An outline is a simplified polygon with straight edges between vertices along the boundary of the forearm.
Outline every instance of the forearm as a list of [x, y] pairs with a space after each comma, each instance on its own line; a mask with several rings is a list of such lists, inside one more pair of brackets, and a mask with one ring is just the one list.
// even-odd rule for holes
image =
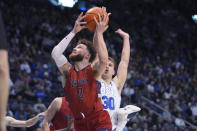
[[123, 45], [121, 57], [121, 61], [126, 62], [128, 64], [129, 63], [130, 55], [130, 44], [129, 37], [127, 36], [123, 38]]
[[6, 108], [7, 104], [9, 84], [9, 72], [8, 57], [8, 52], [4, 50], [0, 50], [0, 56], [1, 60], [0, 65], [0, 123], [4, 123], [2, 121], [4, 120]]
[[66, 49], [70, 42], [73, 38], [75, 35], [73, 32], [70, 32], [69, 34], [60, 41], [61, 42], [57, 44], [53, 49], [51, 53], [52, 58], [54, 59], [58, 67], [60, 67], [66, 63], [67, 61], [66, 57], [63, 55], [63, 53]]
[[7, 116], [6, 119], [7, 126], [16, 127], [26, 127], [26, 121], [21, 120], [17, 120], [11, 117]]
[[71, 40], [72, 40], [75, 35], [73, 32], [71, 32], [59, 42], [58, 45], [55, 46], [52, 52], [52, 54], [54, 50], [57, 51], [59, 51], [54, 55], [61, 55], [65, 50], [69, 44]]
[[8, 126], [15, 127], [27, 127], [26, 124], [26, 122], [25, 121], [15, 120], [17, 121], [10, 122], [8, 125]]
[[40, 119], [38, 115], [34, 117], [28, 120], [27, 120], [25, 124], [26, 124], [26, 127], [30, 127], [36, 124]]
[[100, 62], [107, 62], [108, 58], [108, 53], [105, 42], [104, 41], [103, 34], [101, 33], [96, 33], [95, 37], [94, 38], [94, 46], [98, 55], [98, 58]]

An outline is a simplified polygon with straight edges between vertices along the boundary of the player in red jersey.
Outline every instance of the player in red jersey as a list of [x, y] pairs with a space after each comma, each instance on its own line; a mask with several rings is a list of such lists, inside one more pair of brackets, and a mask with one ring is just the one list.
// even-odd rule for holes
[[[73, 117], [72, 113], [67, 105], [65, 98], [66, 97], [59, 97], [54, 99], [48, 108], [46, 112], [45, 117], [43, 121], [43, 127], [44, 131], [49, 131], [68, 130], [73, 130]], [[49, 127], [49, 123], [51, 122], [51, 124]]]
[[[55, 61], [60, 71], [63, 75], [66, 82], [65, 87], [64, 87], [69, 107], [72, 111], [74, 116], [74, 125], [76, 131], [110, 131], [112, 127], [110, 117], [107, 111], [104, 110], [101, 101], [98, 97], [97, 89], [99, 85], [97, 81], [101, 81], [101, 76], [105, 69], [107, 64], [108, 58], [108, 54], [106, 46], [103, 38], [103, 34], [107, 28], [106, 24], [107, 22], [107, 16], [104, 16], [103, 21], [98, 13], [99, 20], [97, 21], [95, 18], [96, 28], [93, 39], [93, 44], [86, 40], [80, 40], [77, 45], [72, 51], [72, 52], [69, 56], [70, 60], [73, 62], [73, 66], [69, 63], [63, 53], [70, 42], [76, 33], [80, 32], [82, 29], [87, 28], [83, 25], [87, 23], [82, 21], [84, 18], [83, 13], [81, 13], [76, 21], [73, 29], [59, 44], [54, 47], [51, 55]], [[96, 55], [96, 51], [98, 53], [99, 63], [93, 66], [91, 63], [94, 59]]]

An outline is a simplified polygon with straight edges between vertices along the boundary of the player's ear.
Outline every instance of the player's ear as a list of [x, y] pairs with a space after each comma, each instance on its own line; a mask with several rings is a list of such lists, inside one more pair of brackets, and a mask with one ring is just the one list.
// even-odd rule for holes
[[86, 59], [90, 59], [91, 56], [90, 53], [88, 53], [84, 56]]

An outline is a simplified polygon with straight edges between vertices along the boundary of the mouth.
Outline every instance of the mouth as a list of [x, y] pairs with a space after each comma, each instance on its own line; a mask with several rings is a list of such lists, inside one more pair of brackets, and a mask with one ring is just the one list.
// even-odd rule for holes
[[106, 69], [105, 72], [106, 73], [110, 70]]

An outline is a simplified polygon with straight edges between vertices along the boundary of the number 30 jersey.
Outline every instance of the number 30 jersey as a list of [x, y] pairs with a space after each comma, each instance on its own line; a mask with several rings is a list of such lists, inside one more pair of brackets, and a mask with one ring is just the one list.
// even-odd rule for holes
[[115, 111], [116, 110], [120, 108], [121, 97], [118, 91], [117, 86], [114, 81], [111, 81], [109, 85], [106, 84], [104, 80], [101, 80], [101, 87], [99, 93], [99, 97], [101, 98], [104, 109], [108, 111], [110, 115], [111, 119], [113, 115], [113, 114]]

